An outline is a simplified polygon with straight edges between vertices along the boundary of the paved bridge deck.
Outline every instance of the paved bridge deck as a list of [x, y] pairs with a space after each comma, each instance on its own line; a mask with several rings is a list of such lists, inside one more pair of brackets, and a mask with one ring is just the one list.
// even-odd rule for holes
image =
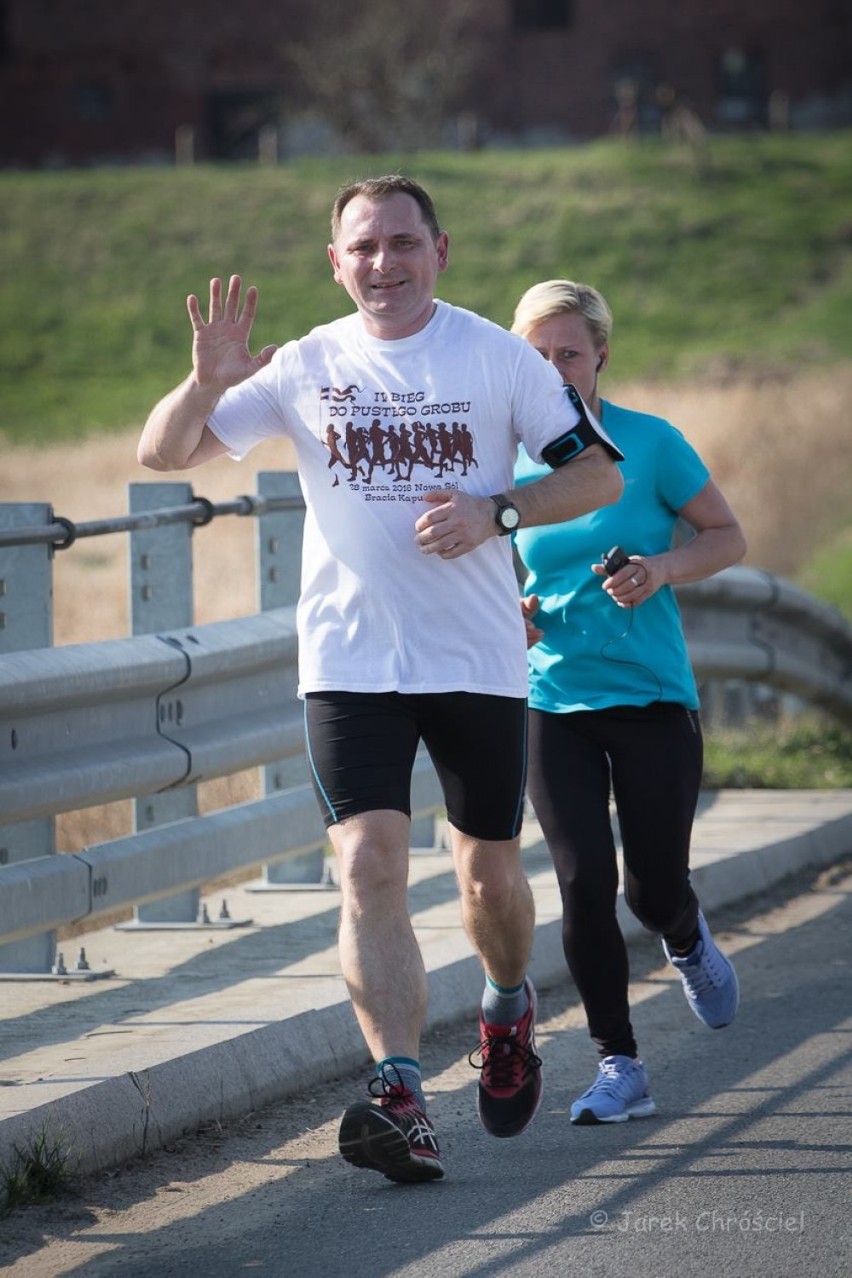
[[[80, 1157], [81, 1171], [105, 1167], [165, 1143], [205, 1121], [230, 1118], [304, 1089], [310, 1079], [342, 1073], [368, 1058], [338, 968], [336, 941], [339, 894], [334, 887], [297, 887], [261, 893], [246, 884], [207, 898], [210, 918], [216, 920], [224, 896], [235, 927], [224, 930], [98, 930], [64, 947], [66, 964], [73, 968], [81, 942], [93, 970], [114, 969], [114, 976], [92, 981], [0, 981], [0, 1161], [8, 1163], [13, 1145], [45, 1131], [65, 1140]], [[713, 910], [761, 891], [803, 867], [831, 864], [852, 853], [852, 790], [838, 791], [729, 791], [703, 794], [693, 840], [693, 881], [712, 925]], [[462, 930], [451, 860], [447, 852], [417, 851], [412, 856], [410, 896], [413, 919], [430, 977], [430, 1024], [470, 1015], [473, 1029], [482, 985], [481, 969]], [[532, 975], [541, 988], [568, 980], [561, 948], [559, 890], [536, 822], [526, 821], [523, 853], [538, 909]], [[642, 931], [619, 900], [627, 940]]]

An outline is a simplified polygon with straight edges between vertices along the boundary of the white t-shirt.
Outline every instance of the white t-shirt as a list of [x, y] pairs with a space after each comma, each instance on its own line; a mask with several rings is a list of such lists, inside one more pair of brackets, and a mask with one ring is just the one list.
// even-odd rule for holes
[[554, 368], [521, 338], [468, 311], [439, 302], [428, 326], [407, 339], [385, 340], [368, 335], [357, 312], [319, 328], [279, 349], [268, 366], [222, 396], [208, 425], [237, 460], [263, 439], [284, 435], [294, 443], [306, 509], [298, 616], [300, 696], [312, 691], [396, 691], [409, 694], [461, 691], [525, 698], [527, 691], [526, 644], [509, 537], [495, 537], [455, 561], [424, 554], [415, 543], [414, 521], [427, 509], [424, 492], [454, 488], [484, 497], [511, 489], [518, 441], [537, 462], [544, 447], [577, 424], [577, 415]]

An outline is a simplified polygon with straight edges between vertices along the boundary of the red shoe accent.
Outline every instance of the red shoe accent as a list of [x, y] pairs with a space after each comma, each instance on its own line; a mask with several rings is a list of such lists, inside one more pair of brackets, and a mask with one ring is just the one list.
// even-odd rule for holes
[[483, 1126], [495, 1137], [510, 1137], [520, 1134], [531, 1122], [539, 1107], [542, 1093], [541, 1060], [535, 1051], [535, 1022], [537, 999], [532, 982], [527, 978], [526, 985], [530, 1001], [527, 1011], [517, 1024], [512, 1026], [497, 1026], [486, 1023], [480, 1014], [481, 1043], [469, 1057], [470, 1064], [481, 1071], [478, 1092], [478, 1111]]

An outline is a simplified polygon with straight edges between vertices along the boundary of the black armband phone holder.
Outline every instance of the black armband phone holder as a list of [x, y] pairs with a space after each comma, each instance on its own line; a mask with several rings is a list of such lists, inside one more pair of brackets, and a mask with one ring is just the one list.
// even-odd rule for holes
[[623, 460], [623, 454], [593, 425], [583, 400], [571, 383], [565, 385], [564, 390], [579, 415], [579, 420], [573, 428], [546, 446], [542, 451], [542, 460], [553, 469], [559, 468], [572, 460], [587, 448], [596, 444], [602, 445], [618, 460]]

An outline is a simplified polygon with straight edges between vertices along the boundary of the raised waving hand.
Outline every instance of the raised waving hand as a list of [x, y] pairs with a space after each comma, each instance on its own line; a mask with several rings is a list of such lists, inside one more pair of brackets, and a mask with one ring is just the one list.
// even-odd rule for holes
[[250, 377], [269, 362], [277, 349], [276, 345], [268, 345], [253, 357], [249, 350], [249, 339], [257, 308], [258, 292], [255, 286], [248, 287], [241, 307], [241, 277], [232, 274], [224, 300], [222, 280], [216, 277], [210, 281], [208, 318], [203, 318], [198, 298], [194, 294], [187, 297], [187, 308], [193, 330], [192, 357], [194, 375], [197, 384], [218, 394]]

